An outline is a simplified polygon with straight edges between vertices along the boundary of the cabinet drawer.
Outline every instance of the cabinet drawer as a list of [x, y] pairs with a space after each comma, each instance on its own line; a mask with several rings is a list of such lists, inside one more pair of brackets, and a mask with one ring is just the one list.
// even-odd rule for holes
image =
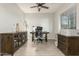
[[58, 43], [65, 45], [68, 45], [66, 44], [67, 42], [66, 41], [58, 40]]
[[65, 54], [67, 54], [67, 46], [60, 43], [59, 45], [58, 43], [58, 48]]
[[66, 42], [66, 37], [59, 35], [58, 36], [58, 41]]

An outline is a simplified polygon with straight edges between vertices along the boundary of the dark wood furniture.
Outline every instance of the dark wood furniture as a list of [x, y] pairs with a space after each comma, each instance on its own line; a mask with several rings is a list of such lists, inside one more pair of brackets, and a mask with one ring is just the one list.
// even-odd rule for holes
[[[45, 41], [47, 42], [48, 41], [47, 38], [48, 38], [47, 35], [49, 32], [43, 32], [41, 33], [45, 34]], [[30, 32], [32, 35], [32, 41], [34, 41], [35, 32]]]
[[59, 34], [58, 35], [58, 47], [65, 55], [72, 56], [78, 56], [79, 54], [79, 36], [67, 36]]
[[15, 51], [21, 47], [27, 40], [27, 32], [19, 32], [15, 33], [1, 33], [0, 36], [0, 43], [1, 47], [0, 48], [0, 54], [2, 55], [9, 54], [13, 55]]

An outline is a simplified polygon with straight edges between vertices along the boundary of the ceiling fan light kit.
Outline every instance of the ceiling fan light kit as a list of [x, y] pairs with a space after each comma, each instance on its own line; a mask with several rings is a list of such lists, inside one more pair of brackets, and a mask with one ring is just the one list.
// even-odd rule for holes
[[29, 8], [38, 8], [39, 13], [41, 9], [41, 8], [48, 9], [50, 8], [46, 6], [43, 6], [47, 3], [36, 3], [36, 6], [32, 6]]

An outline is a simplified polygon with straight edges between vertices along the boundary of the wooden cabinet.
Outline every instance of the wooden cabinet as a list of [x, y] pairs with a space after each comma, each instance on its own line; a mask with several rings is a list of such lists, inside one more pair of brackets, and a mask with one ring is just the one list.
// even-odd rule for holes
[[73, 55], [74, 56], [75, 55], [79, 55], [79, 37], [77, 36], [66, 36], [58, 34], [58, 48], [66, 55]]
[[27, 33], [25, 32], [20, 32], [18, 33], [14, 33], [13, 37], [14, 41], [14, 46], [15, 50], [16, 50], [21, 46], [27, 41]]
[[13, 55], [15, 51], [21, 47], [27, 40], [27, 32], [20, 32], [16, 33], [1, 33], [0, 36], [0, 53], [1, 55], [8, 54], [9, 54]]
[[6, 53], [4, 52], [11, 54], [9, 53], [13, 54], [12, 53], [13, 48], [12, 50], [13, 47], [13, 35], [12, 34], [8, 34], [4, 33], [6, 34], [1, 34], [1, 53], [4, 54]]

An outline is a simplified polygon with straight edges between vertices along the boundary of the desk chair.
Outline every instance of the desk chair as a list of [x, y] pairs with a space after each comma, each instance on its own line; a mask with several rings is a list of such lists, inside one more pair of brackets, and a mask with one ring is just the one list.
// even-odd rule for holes
[[42, 27], [37, 27], [35, 31], [35, 36], [37, 39], [36, 38], [37, 42], [42, 42], [42, 38], [43, 36], [42, 31]]

